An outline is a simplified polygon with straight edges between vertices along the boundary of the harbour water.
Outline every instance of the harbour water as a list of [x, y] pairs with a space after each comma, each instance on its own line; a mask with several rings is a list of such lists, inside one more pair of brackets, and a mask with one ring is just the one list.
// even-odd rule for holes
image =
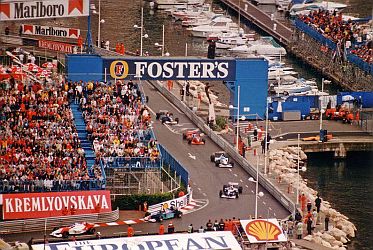
[[303, 177], [308, 179], [309, 186], [318, 191], [322, 198], [330, 202], [333, 208], [350, 218], [351, 222], [353, 222], [358, 229], [356, 237], [349, 246], [348, 249], [362, 250], [363, 249], [369, 250], [373, 249], [372, 227], [373, 217], [373, 163], [373, 156], [371, 152], [354, 152], [348, 154], [346, 160], [333, 160], [333, 154], [322, 153], [314, 154], [309, 154], [307, 169]]

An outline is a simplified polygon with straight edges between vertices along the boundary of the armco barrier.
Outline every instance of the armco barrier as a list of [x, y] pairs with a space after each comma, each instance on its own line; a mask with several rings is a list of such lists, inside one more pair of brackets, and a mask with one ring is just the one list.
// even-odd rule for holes
[[[250, 163], [240, 155], [238, 153], [234, 147], [230, 143], [220, 136], [218, 135], [205, 124], [204, 120], [196, 115], [196, 114], [172, 93], [167, 90], [159, 81], [150, 81], [152, 85], [156, 88], [171, 102], [176, 106], [194, 123], [199, 127], [199, 129], [209, 136], [211, 139], [213, 141], [222, 148], [248, 173], [253, 176], [257, 175], [256, 174], [256, 168], [250, 165]], [[268, 180], [263, 174], [259, 173], [259, 183], [272, 195], [291, 213], [293, 213], [295, 208], [295, 203], [290, 199]]]
[[6, 234], [27, 232], [42, 231], [46, 227], [47, 231], [55, 228], [64, 226], [71, 225], [77, 222], [82, 222], [101, 223], [117, 221], [119, 218], [119, 209], [115, 210], [110, 212], [104, 213], [81, 215], [73, 215], [56, 217], [46, 218], [33, 219], [21, 220], [16, 220], [0, 222], [0, 234]]

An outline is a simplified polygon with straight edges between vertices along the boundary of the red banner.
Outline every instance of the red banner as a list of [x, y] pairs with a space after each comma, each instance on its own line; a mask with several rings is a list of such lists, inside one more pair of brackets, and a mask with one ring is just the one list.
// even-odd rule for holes
[[57, 51], [65, 53], [73, 53], [73, 49], [74, 45], [72, 44], [58, 42], [43, 40], [39, 40], [39, 47], [42, 48], [50, 50]]
[[51, 217], [75, 214], [87, 214], [101, 212], [110, 212], [111, 208], [110, 191], [102, 190], [98, 191], [61, 192], [37, 193], [3, 194], [2, 196], [3, 212], [3, 220], [15, 219], [38, 218]]

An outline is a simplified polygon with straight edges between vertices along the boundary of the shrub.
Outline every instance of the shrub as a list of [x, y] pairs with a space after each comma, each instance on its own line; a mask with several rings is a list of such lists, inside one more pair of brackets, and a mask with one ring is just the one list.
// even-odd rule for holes
[[117, 207], [121, 210], [138, 210], [140, 204], [142, 206], [145, 201], [147, 202], [148, 206], [163, 202], [169, 200], [173, 199], [173, 194], [171, 193], [161, 193], [159, 194], [137, 194], [120, 196], [116, 197], [114, 201], [112, 201], [112, 206], [115, 210]]

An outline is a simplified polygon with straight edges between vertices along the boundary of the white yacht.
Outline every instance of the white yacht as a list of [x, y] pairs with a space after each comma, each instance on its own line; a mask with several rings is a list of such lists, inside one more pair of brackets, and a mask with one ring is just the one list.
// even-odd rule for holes
[[193, 36], [198, 37], [202, 37], [206, 38], [207, 37], [211, 34], [213, 33], [226, 32], [234, 31], [243, 32], [243, 28], [239, 28], [238, 24], [234, 23], [231, 18], [224, 17], [220, 17], [215, 19], [208, 25], [203, 25], [194, 27], [190, 29]]
[[193, 27], [205, 25], [209, 25], [213, 20], [219, 17], [224, 17], [224, 15], [222, 14], [216, 14], [212, 12], [210, 13], [203, 13], [203, 15], [199, 16], [189, 17], [182, 21], [182, 26]]
[[199, 17], [205, 13], [210, 12], [211, 12], [211, 5], [209, 4], [205, 4], [201, 6], [193, 6], [192, 8], [184, 10], [178, 11], [173, 11], [171, 14], [173, 18], [177, 21], [180, 20], [184, 20], [190, 18], [195, 18]]
[[255, 39], [255, 33], [244, 34], [236, 32], [230, 32], [226, 33], [222, 32], [218, 34], [211, 34], [208, 38], [208, 40], [212, 40], [216, 41], [216, 48], [219, 49], [229, 49], [238, 46], [246, 44], [249, 41], [254, 41]]
[[291, 16], [295, 16], [299, 14], [302, 14], [307, 13], [314, 10], [324, 9], [325, 10], [334, 11], [334, 10], [338, 11], [342, 10], [348, 6], [345, 4], [333, 2], [323, 1], [321, 2], [314, 2], [308, 3], [310, 2], [305, 3], [297, 4], [292, 5], [289, 11]]
[[270, 44], [265, 44], [249, 42], [247, 44], [239, 46], [229, 49], [231, 52], [239, 54], [252, 54], [270, 56], [275, 56], [277, 57], [286, 55], [286, 51], [285, 48], [281, 47], [276, 47]]

